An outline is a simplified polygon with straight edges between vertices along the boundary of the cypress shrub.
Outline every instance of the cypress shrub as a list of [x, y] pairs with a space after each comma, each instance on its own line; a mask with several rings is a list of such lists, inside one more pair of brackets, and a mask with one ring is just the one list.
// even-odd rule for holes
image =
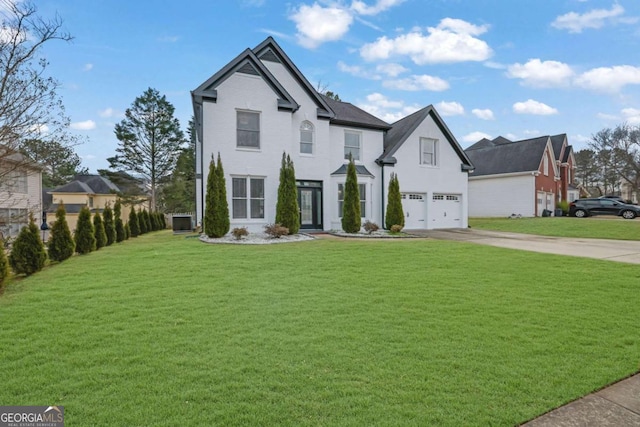
[[97, 250], [107, 245], [107, 236], [105, 230], [103, 221], [100, 213], [96, 212], [93, 218], [94, 234], [96, 241], [96, 250]]
[[160, 225], [161, 230], [165, 230], [167, 227], [165, 215], [164, 213], [159, 213]]
[[121, 242], [126, 239], [125, 232], [124, 223], [121, 217], [121, 203], [118, 198], [114, 206], [114, 221], [116, 236], [116, 242]]
[[276, 208], [276, 223], [289, 229], [289, 234], [296, 234], [300, 228], [300, 217], [297, 196], [297, 191], [294, 165], [289, 156], [283, 153], [280, 174], [280, 178], [278, 192], [278, 196]]
[[214, 161], [213, 155], [210, 163], [207, 184], [206, 204], [205, 208], [204, 227], [205, 234], [209, 237], [218, 238], [223, 236], [229, 232], [230, 227], [230, 223], [228, 205], [226, 195], [226, 183], [222, 164], [220, 154], [218, 153], [217, 165]]
[[61, 262], [71, 257], [75, 250], [75, 244], [66, 220], [66, 210], [63, 203], [60, 203], [56, 212], [56, 219], [51, 228], [48, 243], [48, 254], [51, 260]]
[[390, 230], [392, 226], [397, 225], [404, 227], [405, 222], [404, 214], [402, 206], [398, 175], [392, 172], [388, 187], [388, 198], [385, 219], [385, 229]]
[[2, 287], [4, 282], [7, 278], [9, 274], [9, 263], [4, 249], [4, 245], [3, 242], [0, 242], [0, 290]]
[[138, 219], [139, 227], [139, 233], [140, 235], [145, 234], [150, 231], [148, 228], [148, 223], [146, 217], [146, 209], [142, 209], [144, 210], [139, 210], [137, 215]]
[[131, 237], [131, 231], [130, 227], [128, 223], [126, 223], [124, 227], [124, 239], [127, 240]]
[[135, 208], [133, 205], [129, 214], [129, 220], [127, 224], [129, 227], [129, 236], [134, 238], [139, 236], [140, 234], [140, 225], [138, 220], [138, 216], [136, 213]]
[[105, 233], [107, 238], [106, 242], [106, 246], [112, 245], [116, 240], [116, 232], [113, 215], [113, 211], [108, 203], [103, 212], [103, 221]]
[[91, 214], [88, 207], [85, 206], [80, 210], [74, 235], [75, 243], [75, 251], [79, 254], [86, 254], [92, 251], [96, 250], [96, 241], [94, 227], [91, 220]]
[[161, 229], [160, 219], [159, 214], [160, 216], [159, 212], [153, 212], [151, 215], [152, 229], [155, 231], [157, 231]]
[[14, 273], [19, 274], [30, 275], [40, 270], [44, 267], [47, 257], [44, 245], [40, 236], [40, 230], [36, 225], [32, 214], [30, 214], [30, 221], [28, 226], [23, 227], [15, 241], [9, 257], [9, 263]]
[[347, 174], [344, 189], [344, 195], [342, 223], [343, 230], [348, 233], [359, 233], [361, 226], [360, 200], [359, 193], [359, 189], [357, 181], [357, 176], [355, 164], [352, 158], [350, 158], [347, 168]]
[[143, 216], [146, 223], [147, 231], [148, 232], [154, 231], [153, 230], [152, 223], [150, 217], [151, 216], [150, 212], [145, 209], [147, 208], [144, 208], [143, 211]]
[[215, 210], [217, 206], [215, 163], [213, 156], [212, 157], [209, 166], [209, 171], [207, 179], [206, 197], [205, 202], [204, 227], [204, 233], [209, 237], [221, 237], [219, 236], [215, 236], [215, 228], [214, 226]]

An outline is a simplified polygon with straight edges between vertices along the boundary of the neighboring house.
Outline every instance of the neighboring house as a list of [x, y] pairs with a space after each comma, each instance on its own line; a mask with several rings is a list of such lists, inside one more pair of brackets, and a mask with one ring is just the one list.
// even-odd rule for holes
[[4, 238], [15, 238], [23, 226], [28, 225], [30, 212], [32, 213], [38, 225], [42, 215], [42, 175], [40, 166], [18, 153], [4, 156], [0, 161], [0, 232]]
[[528, 217], [542, 216], [544, 210], [554, 211], [557, 203], [562, 200], [572, 201], [579, 198], [579, 189], [572, 184], [575, 174], [575, 161], [572, 148], [568, 142], [565, 134], [550, 136], [545, 136], [517, 141], [511, 141], [503, 137], [498, 137], [493, 140], [483, 139], [465, 150], [475, 167], [469, 178], [469, 215], [473, 217], [508, 216], [514, 214]]
[[[92, 213], [102, 212], [108, 203], [112, 209], [113, 208], [120, 192], [119, 187], [114, 184], [108, 179], [99, 175], [77, 175], [72, 182], [48, 191], [52, 197], [51, 204], [47, 211], [47, 222], [51, 224], [55, 219], [55, 214], [59, 204], [62, 202], [65, 207], [67, 222], [71, 231], [75, 230], [79, 213], [82, 207], [88, 206]], [[128, 217], [130, 210], [130, 206], [126, 204], [122, 206], [121, 217], [126, 224]], [[148, 205], [141, 205], [137, 208], [143, 207], [148, 209]]]
[[274, 40], [270, 36], [255, 48], [246, 50], [192, 92], [197, 134], [196, 156], [197, 206], [197, 222], [202, 223], [210, 158], [220, 152], [225, 172], [231, 227], [248, 227], [251, 232], [262, 231], [264, 225], [275, 222], [279, 172], [283, 151], [292, 157], [295, 167], [302, 229], [313, 230], [341, 229], [341, 216], [347, 159], [351, 154], [356, 164], [360, 193], [362, 218], [383, 225], [389, 178], [392, 172], [398, 174], [406, 214], [406, 228], [432, 228], [467, 227], [467, 175], [471, 163], [434, 108], [429, 106], [391, 125], [349, 103], [337, 101], [319, 94]]

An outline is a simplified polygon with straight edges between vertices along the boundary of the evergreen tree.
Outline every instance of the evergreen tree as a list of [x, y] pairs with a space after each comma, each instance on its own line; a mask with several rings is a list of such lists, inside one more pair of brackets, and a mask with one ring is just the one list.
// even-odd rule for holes
[[129, 233], [130, 237], [138, 237], [140, 234], [140, 225], [138, 220], [138, 216], [136, 213], [135, 208], [133, 205], [129, 214], [129, 220], [127, 224], [129, 227]]
[[143, 209], [144, 214], [144, 218], [146, 222], [147, 230], [147, 232], [149, 232], [153, 231], [153, 227], [151, 219], [151, 212], [146, 210], [146, 209], [147, 208]]
[[207, 183], [205, 204], [204, 225], [204, 232], [209, 237], [221, 237], [219, 236], [215, 236], [215, 229], [214, 225], [215, 211], [218, 205], [216, 192], [217, 188], [216, 186], [215, 161], [212, 155], [209, 166], [209, 172], [207, 178]]
[[404, 227], [404, 222], [405, 220], [402, 206], [399, 182], [397, 175], [398, 174], [392, 173], [390, 179], [388, 187], [388, 198], [385, 219], [385, 229], [390, 230], [393, 225], [399, 225]]
[[361, 225], [361, 218], [360, 203], [359, 188], [357, 180], [357, 174], [355, 164], [351, 156], [347, 168], [347, 172], [346, 181], [344, 187], [344, 194], [342, 224], [343, 230], [348, 233], [356, 233], [360, 231]]
[[157, 231], [161, 229], [160, 221], [159, 212], [153, 212], [151, 215], [152, 230]]
[[8, 276], [9, 274], [9, 263], [5, 252], [3, 247], [0, 247], [0, 290], [2, 287], [4, 282]]
[[103, 221], [100, 213], [96, 212], [93, 218], [94, 234], [96, 241], [96, 250], [97, 250], [107, 245], [107, 236], [105, 230]]
[[146, 209], [141, 209], [143, 210], [139, 210], [137, 215], [138, 219], [139, 229], [139, 233], [140, 235], [145, 234], [150, 231], [148, 228], [148, 224], [146, 218]]
[[164, 213], [160, 213], [160, 217], [161, 229], [164, 230], [167, 228], [166, 218]]
[[107, 239], [106, 246], [112, 245], [116, 240], [116, 232], [113, 215], [113, 211], [108, 203], [103, 212], [103, 219], [104, 227]]
[[30, 275], [40, 270], [44, 267], [47, 257], [44, 245], [40, 237], [40, 230], [36, 225], [32, 214], [30, 214], [30, 221], [28, 226], [23, 227], [15, 241], [9, 257], [9, 263], [14, 273], [19, 274]]
[[114, 206], [114, 216], [115, 222], [116, 242], [121, 242], [126, 240], [124, 223], [121, 217], [121, 202], [118, 198]]
[[300, 225], [300, 217], [297, 196], [297, 190], [294, 165], [289, 156], [283, 153], [280, 174], [280, 179], [278, 191], [278, 198], [276, 208], [276, 223], [288, 228], [290, 234], [295, 234], [299, 231]]
[[48, 253], [51, 260], [61, 262], [71, 257], [75, 250], [75, 244], [66, 220], [66, 211], [63, 203], [60, 203], [56, 212], [56, 219], [51, 228], [48, 243]]
[[129, 224], [130, 223], [126, 223], [124, 227], [124, 239], [127, 240], [131, 237], [131, 230]]
[[217, 238], [224, 236], [230, 230], [230, 223], [228, 205], [226, 195], [226, 183], [222, 164], [220, 154], [218, 154], [217, 165], [214, 161], [213, 156], [210, 162], [209, 173], [207, 183], [207, 190], [204, 224], [205, 235]]
[[74, 235], [75, 243], [75, 249], [78, 254], [86, 254], [95, 250], [96, 250], [96, 241], [94, 227], [91, 220], [91, 214], [88, 207], [84, 206], [79, 213], [76, 228]]

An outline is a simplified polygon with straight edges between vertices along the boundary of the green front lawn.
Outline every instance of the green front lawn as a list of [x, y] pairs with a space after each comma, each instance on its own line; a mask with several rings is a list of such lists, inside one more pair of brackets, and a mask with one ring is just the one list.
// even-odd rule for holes
[[0, 301], [0, 402], [4, 405], [64, 405], [68, 425], [130, 426], [223, 425], [354, 425], [509, 425], [518, 424], [640, 369], [640, 311], [637, 307], [640, 271], [635, 265], [531, 253], [455, 242], [408, 239], [392, 240], [324, 240], [267, 246], [209, 245], [164, 232], [148, 235], [71, 260], [9, 285]]
[[640, 219], [626, 220], [616, 217], [601, 217], [578, 218], [568, 217], [545, 217], [512, 219], [502, 218], [469, 218], [470, 227], [479, 229], [561, 237], [584, 238], [595, 238], [621, 240], [640, 240]]

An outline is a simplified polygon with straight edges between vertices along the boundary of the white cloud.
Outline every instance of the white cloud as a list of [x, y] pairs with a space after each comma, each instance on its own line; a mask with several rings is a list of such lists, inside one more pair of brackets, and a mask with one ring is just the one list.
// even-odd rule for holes
[[342, 61], [339, 61], [337, 64], [338, 69], [343, 72], [353, 75], [360, 78], [375, 80], [380, 80], [381, 78], [380, 76], [367, 70], [366, 70], [359, 66], [355, 65], [348, 65]]
[[45, 134], [49, 132], [50, 128], [45, 124], [37, 124], [39, 125], [34, 125], [30, 127], [30, 131], [34, 133], [41, 134]]
[[298, 43], [307, 48], [315, 48], [325, 42], [338, 40], [346, 34], [353, 21], [353, 17], [347, 10], [337, 7], [323, 7], [316, 3], [311, 6], [307, 5], [302, 5], [289, 18], [296, 23]]
[[596, 68], [588, 71], [580, 75], [576, 80], [576, 85], [589, 89], [605, 92], [617, 92], [626, 85], [631, 84], [640, 84], [640, 67], [636, 67], [628, 65], [620, 65], [622, 66], [604, 67]]
[[493, 61], [487, 61], [482, 64], [485, 66], [485, 67], [493, 69], [507, 69], [508, 66], [504, 64]]
[[99, 116], [103, 118], [124, 117], [124, 113], [121, 112], [110, 107], [107, 108], [98, 112]]
[[484, 33], [489, 29], [488, 25], [477, 26], [458, 19], [446, 18], [441, 20], [438, 26], [426, 28], [429, 34], [425, 35], [418, 29], [391, 39], [384, 36], [372, 43], [366, 44], [360, 49], [361, 56], [366, 60], [370, 61], [387, 59], [392, 56], [398, 56], [405, 55], [410, 57], [412, 61], [419, 65], [434, 63], [451, 63], [469, 61], [483, 61], [489, 58], [493, 52], [486, 42], [475, 37]]
[[609, 114], [603, 113], [598, 113], [597, 116], [598, 118], [609, 121], [617, 121], [621, 119], [617, 116]]
[[574, 73], [570, 66], [561, 62], [555, 61], [543, 61], [537, 59], [530, 59], [527, 63], [523, 64], [517, 63], [509, 66], [507, 72], [508, 78], [517, 78], [522, 80], [522, 84], [535, 87], [555, 87], [568, 85]]
[[528, 136], [533, 136], [540, 135], [541, 132], [539, 130], [535, 129], [533, 130], [524, 130], [523, 133]]
[[85, 71], [91, 71], [93, 69], [94, 65], [90, 63], [88, 63], [84, 65], [83, 70], [83, 71], [87, 72]]
[[557, 17], [551, 24], [554, 28], [567, 30], [571, 33], [580, 33], [585, 29], [598, 29], [604, 26], [608, 22], [624, 22], [628, 20], [615, 19], [624, 14], [624, 8], [618, 4], [614, 4], [610, 10], [604, 9], [594, 9], [583, 14], [572, 12]]
[[483, 120], [493, 120], [495, 119], [493, 111], [489, 109], [474, 109], [470, 112], [472, 112], [472, 114], [479, 118]]
[[96, 123], [92, 120], [85, 120], [87, 121], [77, 122], [71, 123], [70, 127], [73, 129], [78, 130], [91, 130], [96, 128]]
[[407, 78], [395, 80], [388, 80], [383, 82], [383, 86], [387, 88], [408, 91], [419, 91], [423, 90], [436, 91], [443, 91], [449, 89], [449, 83], [441, 78], [427, 75], [413, 75]]
[[393, 63], [387, 63], [385, 64], [381, 64], [377, 65], [376, 70], [381, 73], [385, 74], [390, 77], [396, 77], [400, 74], [409, 71], [408, 69], [399, 64]]
[[365, 102], [358, 104], [358, 107], [389, 123], [393, 123], [402, 118], [419, 110], [421, 107], [417, 105], [405, 105], [404, 101], [396, 101], [390, 100], [385, 96], [379, 93], [373, 93], [368, 95]]
[[484, 138], [488, 139], [492, 139], [492, 137], [484, 132], [476, 131], [468, 134], [462, 137], [462, 141], [468, 143], [474, 143], [479, 141]]
[[621, 111], [621, 112], [626, 122], [630, 123], [628, 124], [636, 125], [640, 124], [640, 109], [632, 108], [626, 108]]
[[352, 2], [351, 9], [357, 13], [363, 15], [375, 15], [401, 3], [406, 0], [377, 0], [375, 4], [369, 7], [365, 2], [359, 0], [355, 0]]
[[443, 116], [447, 116], [464, 115], [464, 107], [460, 103], [456, 102], [449, 102], [443, 101], [437, 104], [436, 103], [436, 108], [439, 113]]
[[576, 134], [578, 135], [573, 135], [570, 137], [570, 141], [575, 144], [576, 143], [583, 143], [583, 144], [588, 142], [591, 141], [591, 138], [586, 136], [580, 135], [582, 134]]
[[543, 103], [530, 99], [524, 102], [518, 102], [513, 105], [513, 111], [518, 114], [546, 115], [550, 115], [557, 114], [558, 110]]

